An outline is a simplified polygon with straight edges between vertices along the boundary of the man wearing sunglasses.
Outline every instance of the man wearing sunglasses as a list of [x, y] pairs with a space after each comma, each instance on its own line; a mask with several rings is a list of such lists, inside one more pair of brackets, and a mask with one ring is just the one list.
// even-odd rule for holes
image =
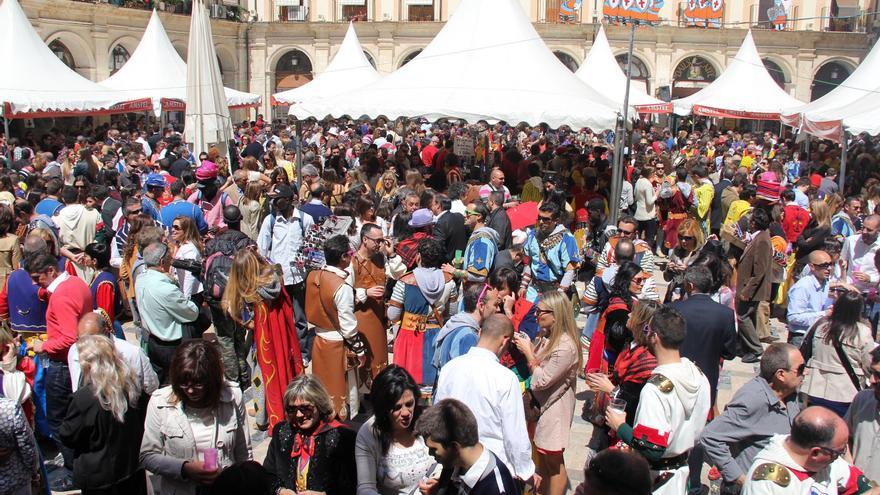
[[616, 262], [615, 252], [617, 243], [622, 239], [627, 239], [633, 242], [635, 249], [633, 261], [639, 265], [646, 274], [653, 274], [654, 266], [654, 255], [649, 244], [645, 241], [638, 238], [637, 228], [638, 222], [633, 216], [624, 216], [618, 221], [617, 228], [617, 233], [610, 237], [604, 246], [602, 252], [597, 261], [596, 275], [601, 276], [605, 269], [612, 265]]
[[764, 449], [758, 453], [746, 476], [742, 491], [743, 495], [789, 494], [880, 494], [880, 489], [865, 476], [862, 471], [843, 458], [848, 450], [849, 430], [844, 420], [828, 409], [814, 405], [804, 410], [794, 418], [789, 435], [775, 435]]
[[830, 316], [833, 302], [829, 297], [829, 291], [832, 285], [839, 286], [828, 281], [833, 271], [834, 264], [830, 255], [822, 250], [816, 250], [809, 254], [810, 274], [801, 278], [789, 289], [788, 298], [787, 320], [789, 325], [788, 342], [796, 346], [800, 346], [808, 329], [819, 319], [824, 316]]
[[721, 495], [733, 495], [739, 493], [746, 479], [746, 475], [755, 457], [769, 442], [774, 435], [787, 435], [790, 431], [792, 422], [800, 410], [796, 393], [803, 380], [805, 369], [804, 360], [797, 347], [786, 343], [776, 343], [768, 346], [761, 358], [759, 375], [742, 386], [735, 394], [723, 413], [707, 424], [699, 440], [708, 463], [717, 467], [722, 477]]
[[524, 279], [528, 284], [526, 298], [531, 302], [535, 302], [540, 293], [551, 290], [567, 291], [574, 280], [577, 268], [582, 260], [575, 238], [567, 228], [559, 223], [560, 209], [554, 202], [546, 202], [539, 209], [536, 229], [529, 229], [524, 246], [524, 254], [530, 258], [530, 263], [525, 270]]

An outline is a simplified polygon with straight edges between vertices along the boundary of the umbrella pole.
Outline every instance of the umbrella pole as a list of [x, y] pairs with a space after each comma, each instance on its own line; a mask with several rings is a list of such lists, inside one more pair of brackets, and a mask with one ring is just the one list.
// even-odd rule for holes
[[620, 131], [617, 135], [616, 151], [614, 156], [615, 160], [612, 177], [611, 191], [610, 218], [609, 223], [616, 227], [620, 212], [620, 198], [622, 191], [622, 186], [624, 170], [623, 159], [624, 161], [625, 138], [628, 120], [628, 110], [631, 80], [632, 76], [632, 62], [636, 24], [633, 22], [631, 27], [628, 52], [626, 76], [626, 82]]
[[845, 182], [847, 159], [847, 150], [848, 132], [844, 130], [841, 146], [841, 164], [838, 176], [838, 184], [841, 195], [846, 196], [846, 192], [844, 188]]

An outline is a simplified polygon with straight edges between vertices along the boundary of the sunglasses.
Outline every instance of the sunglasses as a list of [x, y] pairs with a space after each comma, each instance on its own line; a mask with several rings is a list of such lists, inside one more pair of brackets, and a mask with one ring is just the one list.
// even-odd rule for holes
[[695, 239], [695, 237], [691, 236], [687, 236], [679, 235], [679, 238], [683, 241], [694, 241]]
[[182, 227], [179, 225], [176, 224], [172, 225], [172, 230], [182, 230]]
[[822, 270], [829, 269], [833, 266], [833, 262], [825, 262], [827, 263], [814, 264], [812, 265], [814, 268]]
[[630, 236], [635, 234], [635, 230], [629, 231], [621, 229], [620, 228], [619, 233], [622, 235]]
[[830, 456], [834, 460], [835, 460], [844, 455], [845, 455], [848, 449], [848, 446], [844, 445], [843, 449], [837, 450], [828, 447], [818, 446], [815, 447], [824, 452]]
[[126, 215], [138, 215], [142, 213], [143, 211], [142, 209], [139, 209], [135, 210], [131, 210], [127, 211]]
[[544, 223], [551, 223], [555, 221], [553, 217], [539, 216], [538, 219], [539, 222]]
[[535, 312], [537, 318], [538, 317], [542, 316], [545, 314], [552, 314], [555, 312], [552, 310], [546, 309], [542, 309], [538, 308]]
[[304, 415], [308, 415], [312, 414], [315, 410], [315, 406], [310, 404], [306, 405], [289, 405], [285, 406], [285, 412], [288, 414], [293, 415], [298, 412]]
[[806, 363], [804, 363], [800, 365], [795, 369], [785, 369], [785, 371], [788, 371], [795, 372], [797, 376], [803, 376], [805, 373], [806, 367]]

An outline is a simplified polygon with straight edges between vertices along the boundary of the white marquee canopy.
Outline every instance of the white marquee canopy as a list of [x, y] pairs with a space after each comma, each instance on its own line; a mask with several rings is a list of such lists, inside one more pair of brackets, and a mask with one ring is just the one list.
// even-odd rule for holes
[[[105, 87], [119, 91], [138, 99], [146, 98], [150, 100], [152, 110], [158, 116], [162, 110], [171, 111], [183, 111], [186, 100], [186, 90], [187, 66], [171, 43], [156, 11], [154, 10], [141, 40], [137, 48], [126, 63], [113, 75], [99, 83]], [[260, 95], [248, 93], [225, 87], [225, 96], [229, 107], [234, 108], [257, 106], [260, 102]]]
[[273, 104], [293, 104], [312, 99], [333, 97], [374, 82], [380, 79], [380, 75], [368, 60], [358, 39], [353, 23], [350, 23], [343, 41], [339, 49], [326, 69], [311, 81], [300, 87], [277, 93], [273, 95]]
[[[622, 108], [625, 97], [626, 81], [626, 75], [618, 63], [612, 52], [604, 30], [604, 26], [600, 25], [600, 29], [584, 62], [575, 74], [584, 82], [609, 99], [617, 103], [619, 108]], [[646, 91], [644, 86], [630, 81], [629, 105], [636, 107], [638, 113], [671, 113], [672, 105], [649, 95]]]
[[139, 97], [105, 88], [87, 79], [65, 65], [42, 40], [30, 23], [17, 0], [4, 0], [0, 6], [0, 43], [4, 68], [0, 73], [0, 111], [7, 117], [50, 117], [143, 110], [144, 102], [131, 102]]
[[755, 45], [751, 31], [749, 31], [737, 53], [722, 74], [708, 86], [689, 96], [673, 101], [674, 113], [681, 115], [695, 114], [714, 117], [765, 120], [778, 120], [781, 114], [790, 113], [792, 109], [803, 106], [803, 102], [796, 99], [783, 90], [770, 75], [763, 63]]
[[290, 113], [300, 119], [348, 116], [355, 117], [424, 117], [429, 119], [458, 118], [472, 122], [545, 123], [553, 127], [565, 125], [598, 129], [614, 128], [618, 105], [582, 82], [554, 56], [527, 18], [518, 0], [463, 0], [445, 26], [419, 55], [395, 72], [371, 84], [336, 97], [311, 101], [293, 106]]

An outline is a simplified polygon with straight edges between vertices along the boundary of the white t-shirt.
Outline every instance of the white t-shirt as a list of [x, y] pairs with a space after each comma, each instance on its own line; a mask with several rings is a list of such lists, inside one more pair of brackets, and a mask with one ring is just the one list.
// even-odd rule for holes
[[383, 495], [409, 495], [419, 482], [426, 475], [427, 471], [434, 463], [434, 459], [430, 455], [427, 447], [421, 437], [417, 437], [415, 443], [410, 447], [404, 447], [398, 444], [392, 443], [386, 455], [381, 458], [378, 468], [378, 482], [379, 492]]
[[[182, 291], [188, 300], [193, 294], [197, 294], [203, 291], [202, 283], [190, 272], [181, 268], [175, 268], [175, 276], [179, 283]], [[201, 261], [201, 256], [196, 247], [192, 242], [185, 242], [178, 250], [175, 255], [175, 259]]]

